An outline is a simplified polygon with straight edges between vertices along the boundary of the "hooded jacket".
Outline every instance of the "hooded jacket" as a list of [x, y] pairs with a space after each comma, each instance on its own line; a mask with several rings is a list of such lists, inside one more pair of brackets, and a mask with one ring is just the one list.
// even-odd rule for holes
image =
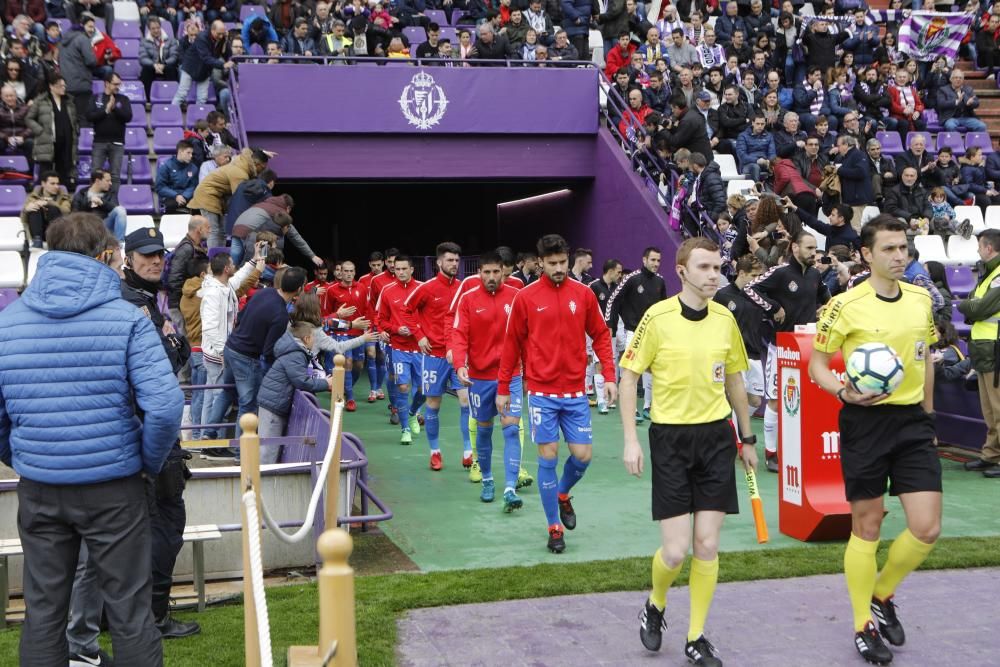
[[66, 81], [67, 91], [71, 94], [90, 93], [93, 80], [93, 69], [97, 67], [97, 60], [89, 38], [82, 28], [74, 28], [65, 35], [60, 46], [59, 57], [60, 72]]
[[221, 216], [224, 210], [224, 200], [234, 194], [241, 183], [257, 175], [251, 149], [246, 148], [228, 164], [213, 171], [197, 186], [193, 199], [189, 202], [188, 207], [195, 210], [205, 210]]
[[[21, 297], [0, 313], [0, 459], [24, 478], [47, 484], [91, 484], [133, 476], [141, 471], [157, 475], [176, 438], [185, 400], [151, 319], [121, 298], [121, 281], [113, 270], [97, 261], [78, 254], [54, 251], [40, 258], [37, 275]], [[144, 412], [141, 422], [136, 410]]]
[[204, 279], [199, 275], [187, 279], [183, 285], [179, 308], [184, 319], [186, 335], [193, 351], [200, 351], [201, 345], [202, 327], [200, 312], [201, 299], [199, 295]]
[[300, 342], [287, 330], [274, 345], [274, 362], [263, 378], [257, 396], [258, 405], [283, 418], [289, 414], [295, 389], [314, 393], [328, 390], [329, 386], [326, 380], [311, 376], [310, 355]]

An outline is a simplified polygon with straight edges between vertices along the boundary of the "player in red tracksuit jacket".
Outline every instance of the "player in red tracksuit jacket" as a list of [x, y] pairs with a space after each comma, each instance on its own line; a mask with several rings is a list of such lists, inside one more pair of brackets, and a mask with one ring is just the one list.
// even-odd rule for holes
[[[368, 292], [370, 311], [374, 317], [377, 313], [377, 307], [378, 297], [382, 289], [393, 280], [394, 276], [391, 269], [392, 261], [399, 252], [394, 248], [389, 248], [385, 254], [378, 251], [371, 252], [369, 260], [370, 273], [366, 274], [359, 279], [359, 284], [365, 286]], [[367, 365], [370, 382], [376, 391], [376, 400], [382, 400], [386, 397], [381, 388], [388, 373], [387, 349], [384, 343], [366, 345]], [[396, 385], [389, 381], [386, 385], [390, 400], [389, 408], [391, 412], [390, 422], [394, 424], [396, 419], [394, 394]], [[384, 276], [376, 281], [379, 276]]]
[[[605, 369], [612, 369], [605, 390], [610, 403], [616, 396], [611, 338], [597, 298], [587, 286], [568, 278], [569, 246], [560, 235], [545, 235], [537, 243], [545, 275], [517, 293], [508, 322], [501, 359], [496, 402], [501, 415], [507, 414], [511, 403], [511, 382], [517, 368], [523, 365], [528, 394], [533, 439], [538, 446], [538, 477], [540, 494], [549, 528], [548, 549], [560, 554], [565, 548], [563, 527], [572, 531], [577, 523], [569, 492], [584, 474], [591, 459], [592, 432], [588, 399], [584, 391], [587, 364], [586, 335], [591, 336], [593, 349]], [[560, 428], [571, 451], [560, 480], [556, 472]]]
[[[334, 284], [327, 289], [323, 299], [323, 311], [337, 312], [344, 308], [351, 320], [363, 319], [370, 322], [370, 317], [367, 291], [354, 281], [355, 267], [352, 261], [346, 260], [341, 263], [341, 275], [340, 282]], [[347, 353], [350, 364], [350, 373], [345, 374], [345, 410], [352, 412], [356, 410], [356, 403], [354, 399], [354, 385], [360, 377], [365, 358], [364, 346], [354, 348]], [[364, 334], [366, 329], [355, 329], [336, 335], [337, 340], [345, 341]], [[368, 399], [369, 403], [376, 401], [375, 391], [371, 390]]]
[[438, 245], [436, 249], [438, 273], [434, 278], [425, 282], [406, 299], [406, 316], [422, 353], [422, 381], [421, 390], [426, 399], [425, 427], [430, 450], [430, 468], [435, 471], [441, 470], [443, 466], [439, 442], [439, 425], [438, 416], [443, 395], [448, 388], [456, 390], [460, 405], [460, 427], [463, 437], [463, 466], [471, 469], [473, 460], [468, 421], [469, 413], [467, 388], [460, 383], [447, 358], [447, 333], [450, 307], [460, 284], [456, 277], [460, 260], [460, 246], [449, 241]]
[[[389, 366], [388, 383], [395, 388], [389, 394], [399, 418], [402, 431], [401, 444], [408, 445], [412, 443], [412, 433], [408, 415], [416, 412], [419, 398], [421, 359], [417, 340], [405, 320], [405, 301], [421, 283], [412, 279], [413, 265], [408, 257], [400, 256], [396, 258], [399, 267], [395, 273], [394, 282], [382, 289], [377, 305], [377, 325], [383, 342], [389, 345], [387, 362]], [[413, 402], [409, 401], [411, 388], [413, 389]]]
[[[476, 447], [482, 478], [481, 501], [492, 502], [496, 494], [492, 471], [492, 438], [496, 408], [497, 377], [508, 315], [517, 290], [503, 283], [501, 257], [494, 252], [481, 255], [478, 283], [460, 297], [454, 317], [449, 349], [460, 381], [469, 387], [471, 413], [476, 422]], [[509, 513], [523, 505], [516, 492], [521, 464], [520, 422], [522, 395], [519, 372], [511, 382], [511, 411], [501, 417], [504, 445], [505, 486], [503, 491], [504, 511]]]

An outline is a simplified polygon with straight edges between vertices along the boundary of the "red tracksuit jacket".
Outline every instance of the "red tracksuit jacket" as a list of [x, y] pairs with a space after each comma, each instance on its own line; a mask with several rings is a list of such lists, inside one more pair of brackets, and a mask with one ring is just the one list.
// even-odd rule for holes
[[559, 285], [555, 284], [545, 275], [516, 293], [508, 321], [498, 377], [498, 395], [509, 395], [509, 382], [522, 361], [526, 386], [529, 392], [562, 395], [584, 392], [587, 362], [586, 334], [593, 339], [593, 349], [602, 365], [605, 381], [614, 381], [614, 364], [610, 334], [596, 296], [587, 286], [568, 277]]
[[431, 356], [442, 358], [446, 355], [447, 336], [446, 328], [449, 323], [449, 310], [460, 285], [457, 279], [447, 277], [439, 272], [434, 278], [423, 283], [408, 296], [405, 303], [406, 309], [403, 319], [414, 333], [415, 341], [427, 336], [431, 344]]
[[420, 351], [416, 342], [420, 339], [411, 332], [411, 336], [402, 336], [398, 333], [400, 326], [407, 326], [403, 318], [405, 307], [404, 302], [421, 283], [413, 279], [405, 284], [393, 278], [394, 282], [383, 289], [377, 303], [377, 317], [379, 330], [388, 332], [390, 336], [390, 346], [395, 350], [411, 352]]
[[[324, 313], [328, 312], [332, 314], [342, 307], [349, 307], [353, 306], [357, 309], [354, 314], [346, 319], [350, 321], [360, 318], [369, 318], [368, 294], [366, 290], [355, 282], [349, 288], [338, 282], [328, 287], [324, 296], [322, 309]], [[346, 333], [352, 337], [361, 335], [365, 331], [357, 329], [352, 329]]]
[[468, 366], [470, 378], [480, 380], [497, 380], [507, 321], [517, 289], [501, 284], [495, 293], [491, 294], [483, 287], [481, 280], [479, 286], [472, 287], [459, 298], [451, 331], [450, 348], [452, 352], [454, 369]]
[[372, 312], [377, 312], [377, 305], [382, 290], [389, 285], [397, 282], [393, 274], [387, 271], [383, 272], [373, 277], [368, 283], [368, 292], [369, 304]]

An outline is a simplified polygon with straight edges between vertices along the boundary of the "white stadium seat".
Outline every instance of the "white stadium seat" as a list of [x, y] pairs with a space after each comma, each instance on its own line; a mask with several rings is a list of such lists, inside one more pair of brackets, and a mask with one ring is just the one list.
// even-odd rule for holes
[[164, 244], [169, 249], [175, 248], [184, 238], [188, 231], [188, 226], [191, 216], [190, 214], [170, 214], [161, 216], [160, 226], [159, 228], [164, 237]]
[[1000, 229], [1000, 205], [992, 205], [987, 207], [985, 218], [985, 225], [987, 228]]
[[0, 251], [7, 250], [15, 250], [19, 251], [24, 248], [25, 240], [25, 234], [23, 225], [19, 217], [0, 217]]
[[951, 263], [945, 250], [943, 238], [937, 235], [920, 235], [914, 237], [914, 243], [916, 248], [920, 255], [919, 260], [924, 263], [928, 261], [937, 261], [946, 264]]
[[0, 251], [0, 288], [8, 288], [21, 289], [25, 285], [24, 274], [24, 265], [20, 253], [12, 250]]
[[155, 225], [152, 215], [127, 215], [126, 232], [126, 236], [139, 229], [149, 227], [154, 227]]
[[962, 206], [955, 206], [956, 221], [960, 222], [967, 219], [971, 222], [974, 234], [986, 228], [981, 207], [975, 206]]
[[816, 239], [817, 245], [817, 249], [822, 250], [826, 250], [826, 236], [812, 228], [807, 225], [803, 224], [803, 229], [814, 236]]
[[756, 184], [752, 180], [741, 179], [737, 180], [732, 180], [727, 183], [727, 198], [735, 194], [742, 194], [742, 190], [752, 190]]
[[130, 1], [116, 1], [113, 2], [114, 16], [115, 19], [121, 21], [140, 21], [140, 15], [137, 3]]
[[735, 180], [743, 180], [743, 176], [738, 170], [735, 159], [732, 155], [717, 153], [714, 156], [714, 160], [720, 167], [722, 180], [727, 182]]
[[863, 209], [861, 223], [863, 225], [874, 217], [878, 216], [881, 212], [879, 208], [875, 206], [867, 206]]
[[39, 259], [48, 251], [39, 249], [31, 249], [28, 261], [27, 276], [27, 284], [30, 284], [37, 270]]
[[[950, 264], [956, 264], [973, 265], [980, 260], [978, 252], [978, 239], [974, 237], [965, 239], [958, 235], [951, 235], [948, 241], [948, 259]], [[926, 261], [921, 251], [921, 262]]]

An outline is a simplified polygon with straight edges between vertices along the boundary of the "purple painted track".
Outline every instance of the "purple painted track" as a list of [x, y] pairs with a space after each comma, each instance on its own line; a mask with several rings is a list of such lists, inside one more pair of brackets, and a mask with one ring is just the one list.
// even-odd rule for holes
[[[687, 665], [683, 652], [688, 622], [688, 587], [670, 589], [663, 647], [659, 653], [648, 653], [639, 642], [637, 616], [647, 594], [639, 591], [444, 607], [411, 611], [401, 622], [398, 640], [400, 667], [495, 665], [545, 667]], [[719, 650], [726, 666], [864, 667], [854, 648], [850, 607], [842, 575], [719, 584], [705, 633]], [[907, 644], [895, 650], [894, 667], [997, 665], [1000, 652], [1000, 635], [995, 631], [996, 585], [1000, 569], [917, 572], [905, 581], [897, 596], [899, 616], [907, 632]]]

